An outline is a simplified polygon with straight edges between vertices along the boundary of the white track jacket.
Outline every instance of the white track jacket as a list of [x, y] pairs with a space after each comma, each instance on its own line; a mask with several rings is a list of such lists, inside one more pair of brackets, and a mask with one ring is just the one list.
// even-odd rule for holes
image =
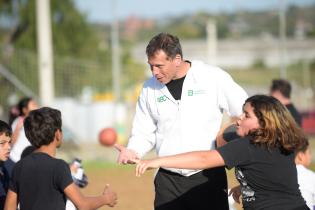
[[[129, 137], [128, 148], [134, 150], [141, 157], [154, 148], [159, 156], [164, 156], [193, 151], [214, 149], [215, 138], [220, 128], [224, 109], [230, 116], [239, 116], [242, 112], [242, 107], [247, 97], [246, 92], [237, 84], [233, 80], [229, 74], [217, 67], [208, 65], [200, 61], [192, 61], [191, 67], [188, 71], [182, 87], [181, 101], [176, 101], [172, 96], [165, 85], [159, 82], [153, 77], [147, 80], [144, 85], [138, 100], [130, 138]], [[166, 169], [186, 176], [199, 172], [195, 170], [177, 169]]]

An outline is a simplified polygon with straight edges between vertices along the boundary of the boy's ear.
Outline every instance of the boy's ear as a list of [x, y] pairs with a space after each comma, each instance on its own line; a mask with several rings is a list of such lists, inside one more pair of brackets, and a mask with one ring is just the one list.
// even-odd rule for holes
[[62, 139], [62, 133], [58, 128], [57, 131], [55, 133], [55, 137], [57, 141], [63, 140]]

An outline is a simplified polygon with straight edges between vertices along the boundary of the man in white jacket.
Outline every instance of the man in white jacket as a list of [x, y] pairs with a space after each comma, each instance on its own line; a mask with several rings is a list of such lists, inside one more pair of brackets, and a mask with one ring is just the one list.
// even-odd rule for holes
[[[220, 128], [223, 110], [233, 117], [242, 114], [242, 107], [247, 95], [245, 91], [233, 81], [229, 74], [217, 67], [208, 65], [200, 61], [184, 61], [180, 43], [177, 37], [164, 33], [160, 33], [151, 39], [146, 49], [148, 60], [153, 76], [145, 82], [137, 103], [136, 112], [133, 123], [132, 131], [127, 148], [116, 144], [116, 148], [120, 151], [118, 162], [123, 164], [132, 163], [132, 160], [143, 157], [150, 150], [155, 149], [158, 156], [172, 155], [190, 151], [214, 149], [216, 136]], [[175, 169], [169, 168], [160, 168], [155, 178], [155, 197], [154, 206], [156, 210], [215, 209], [224, 210], [228, 209], [226, 170], [221, 167], [216, 169], [198, 170]]]

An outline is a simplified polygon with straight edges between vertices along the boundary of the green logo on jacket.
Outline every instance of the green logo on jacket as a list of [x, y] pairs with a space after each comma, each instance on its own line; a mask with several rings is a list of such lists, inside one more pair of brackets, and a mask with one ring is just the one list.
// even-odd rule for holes
[[195, 90], [188, 90], [188, 96], [195, 96], [203, 94], [206, 94], [206, 90], [202, 89], [199, 89]]
[[188, 96], [193, 96], [193, 90], [188, 90]]
[[161, 103], [162, 102], [166, 101], [167, 99], [168, 98], [164, 95], [159, 97], [158, 96], [157, 101]]

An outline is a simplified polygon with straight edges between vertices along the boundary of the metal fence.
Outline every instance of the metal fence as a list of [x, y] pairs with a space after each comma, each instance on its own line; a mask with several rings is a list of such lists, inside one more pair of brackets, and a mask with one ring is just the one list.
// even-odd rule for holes
[[[72, 98], [80, 100], [105, 101], [109, 101], [113, 100], [112, 87], [112, 71], [110, 62], [100, 62], [55, 55], [54, 58], [54, 89], [56, 98]], [[10, 106], [17, 102], [19, 98], [26, 95], [38, 98], [39, 91], [37, 54], [33, 51], [19, 49], [15, 49], [11, 47], [0, 47], [0, 108], [0, 115], [6, 120], [6, 114]], [[120, 83], [122, 94], [122, 102], [130, 101], [134, 102], [137, 97], [135, 91], [145, 76], [143, 72], [145, 67], [136, 63], [126, 66], [122, 65]]]

